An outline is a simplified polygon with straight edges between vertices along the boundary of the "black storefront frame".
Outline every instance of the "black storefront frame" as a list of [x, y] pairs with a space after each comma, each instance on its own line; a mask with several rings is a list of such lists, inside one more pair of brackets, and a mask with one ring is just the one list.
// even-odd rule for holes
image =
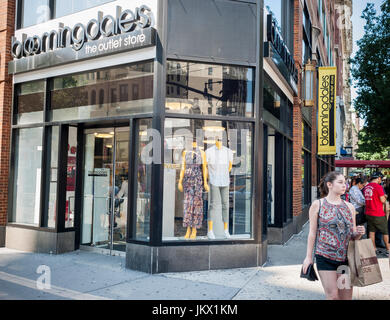
[[[187, 242], [182, 241], [168, 242], [162, 242], [162, 214], [163, 196], [161, 191], [163, 183], [163, 173], [162, 164], [153, 164], [152, 171], [151, 209], [150, 216], [150, 242], [131, 239], [133, 227], [133, 220], [135, 212], [135, 201], [129, 201], [126, 242], [151, 246], [186, 246], [205, 245], [258, 244], [265, 240], [262, 230], [263, 226], [262, 216], [263, 206], [263, 126], [263, 111], [262, 107], [263, 101], [263, 82], [264, 78], [263, 63], [263, 0], [257, 0], [257, 29], [256, 64], [237, 64], [237, 61], [230, 61], [215, 59], [211, 60], [200, 58], [178, 56], [170, 57], [176, 60], [184, 60], [201, 63], [234, 65], [248, 67], [255, 67], [254, 113], [255, 117], [251, 118], [215, 116], [207, 117], [188, 116], [184, 118], [224, 121], [236, 121], [253, 123], [253, 175], [252, 186], [253, 190], [252, 199], [252, 240], [195, 241]], [[14, 159], [14, 131], [21, 128], [42, 127], [46, 133], [46, 127], [59, 125], [63, 136], [67, 130], [67, 126], [71, 125], [78, 126], [78, 151], [76, 161], [77, 165], [76, 192], [82, 190], [82, 177], [83, 149], [82, 126], [93, 124], [107, 126], [112, 126], [112, 122], [126, 120], [130, 122], [129, 152], [135, 150], [135, 119], [152, 118], [152, 128], [160, 131], [162, 136], [161, 143], [161, 150], [164, 150], [163, 141], [165, 117], [183, 117], [183, 114], [165, 113], [166, 77], [166, 69], [167, 57], [164, 49], [167, 45], [167, 9], [168, 5], [166, 1], [158, 1], [158, 25], [159, 35], [156, 42], [156, 57], [154, 61], [154, 92], [153, 113], [140, 114], [136, 115], [83, 120], [47, 122], [50, 99], [50, 79], [46, 79], [44, 122], [38, 124], [12, 125], [11, 159]], [[76, 231], [75, 247], [77, 248], [80, 242], [81, 214], [79, 214], [74, 228], [66, 228], [62, 223], [54, 228], [42, 227], [43, 206], [40, 210], [40, 222], [39, 227], [30, 226], [14, 223], [6, 223], [10, 226], [54, 233]], [[129, 172], [129, 195], [135, 196], [134, 177], [134, 172]], [[14, 160], [10, 161], [10, 182], [13, 188]], [[43, 145], [43, 152], [47, 158], [47, 146], [45, 142], [46, 136], [44, 132], [42, 139]], [[66, 166], [65, 152], [59, 150], [61, 163]], [[41, 193], [41, 203], [45, 201], [47, 185]], [[59, 178], [63, 181], [57, 180], [59, 184], [64, 184], [64, 175], [58, 172]], [[81, 199], [77, 198], [75, 208], [81, 209]], [[13, 199], [13, 194], [10, 187], [9, 204]], [[12, 207], [8, 205], [8, 217]], [[57, 217], [60, 210], [56, 210]]]
[[[264, 122], [264, 163], [263, 172], [267, 172], [268, 138], [270, 136], [275, 136], [275, 154], [279, 154], [281, 156], [275, 158], [275, 168], [281, 168], [281, 170], [277, 176], [275, 176], [274, 186], [275, 190], [274, 194], [280, 194], [285, 195], [276, 202], [274, 198], [275, 223], [268, 224], [267, 209], [267, 198], [266, 194], [267, 190], [267, 179], [264, 179], [263, 184], [263, 209], [263, 223], [267, 227], [278, 228], [282, 228], [293, 221], [292, 212], [293, 188], [292, 189], [293, 172], [292, 163], [293, 159], [292, 154], [292, 150], [293, 138], [284, 133], [273, 125], [267, 122]], [[269, 127], [275, 131], [274, 135], [269, 135], [268, 133]], [[286, 197], [288, 188], [290, 189], [289, 198]], [[291, 185], [286, 184], [291, 180]], [[286, 212], [290, 208], [290, 213]], [[289, 142], [292, 146], [288, 146]], [[288, 165], [290, 169], [286, 169]], [[291, 161], [289, 162], [289, 156]]]

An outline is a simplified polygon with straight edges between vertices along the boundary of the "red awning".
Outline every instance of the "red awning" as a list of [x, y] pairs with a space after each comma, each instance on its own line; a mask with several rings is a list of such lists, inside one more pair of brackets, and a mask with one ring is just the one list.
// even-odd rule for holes
[[390, 161], [378, 160], [335, 160], [335, 166], [338, 167], [344, 167], [363, 168], [390, 168]]

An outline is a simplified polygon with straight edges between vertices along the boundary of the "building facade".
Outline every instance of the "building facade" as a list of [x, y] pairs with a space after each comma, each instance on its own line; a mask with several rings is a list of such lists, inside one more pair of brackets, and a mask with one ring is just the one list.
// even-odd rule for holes
[[[292, 53], [297, 71], [297, 83], [296, 94], [290, 89], [289, 101], [292, 105], [292, 115], [286, 112], [286, 117], [292, 119], [292, 162], [291, 175], [288, 179], [293, 191], [289, 197], [292, 202], [291, 210], [283, 215], [288, 218], [279, 219], [277, 224], [272, 224], [272, 219], [268, 225], [268, 243], [284, 243], [294, 234], [299, 232], [308, 219], [308, 213], [311, 202], [319, 196], [317, 187], [322, 176], [329, 171], [334, 170], [335, 155], [321, 156], [317, 154], [317, 143], [318, 137], [317, 132], [318, 100], [318, 67], [331, 66], [337, 66], [337, 101], [342, 101], [344, 86], [342, 79], [348, 79], [349, 75], [344, 76], [344, 71], [342, 67], [346, 61], [341, 64], [340, 49], [340, 33], [335, 1], [318, 0], [314, 1], [295, 0], [287, 1], [270, 1], [264, 0], [265, 10], [269, 11], [278, 22], [280, 30]], [[313, 80], [311, 87], [313, 91], [313, 101], [307, 105], [305, 101], [303, 84], [305, 83], [304, 72], [307, 65], [311, 65], [314, 71]], [[277, 78], [274, 74], [271, 78], [278, 83], [282, 82], [282, 77]], [[268, 71], [265, 64], [264, 70], [265, 88]], [[344, 40], [348, 41], [350, 34], [344, 34]], [[337, 115], [337, 125], [340, 125], [340, 119]], [[267, 119], [264, 117], [265, 127], [267, 127]], [[264, 102], [264, 110], [268, 107]], [[340, 102], [336, 111], [339, 112]], [[280, 180], [277, 176], [274, 181]], [[281, 194], [281, 190], [275, 194]], [[264, 148], [265, 153], [269, 152]], [[264, 92], [264, 101], [266, 96]]]
[[[59, 1], [8, 1], [0, 10], [8, 22], [0, 31], [2, 36], [1, 85], [2, 136], [5, 140], [1, 154], [2, 176], [1, 184], [0, 241], [9, 248], [56, 254], [80, 249], [93, 250], [111, 254], [124, 254], [127, 268], [154, 273], [259, 266], [267, 260], [267, 244], [285, 242], [307, 222], [310, 203], [316, 198], [318, 179], [334, 167], [334, 157], [317, 156], [316, 91], [312, 107], [305, 106], [302, 94], [303, 72], [308, 62], [313, 61], [315, 66], [335, 65], [340, 62], [336, 56], [335, 1], [269, 0], [230, 1], [148, 0], [130, 2], [122, 0], [71, 1], [65, 5]], [[217, 153], [223, 164], [212, 166]], [[205, 167], [209, 174], [209, 183], [204, 183]], [[318, 40], [315, 28], [322, 30]], [[317, 84], [314, 76], [313, 91]]]
[[[350, 69], [350, 65], [348, 62], [351, 56], [353, 47], [353, 37], [352, 33], [353, 27], [351, 23], [351, 17], [353, 13], [352, 8], [352, 1], [340, 1], [336, 1], [336, 25], [339, 35], [339, 43], [337, 47], [336, 55], [338, 55], [339, 59], [338, 67], [342, 70], [342, 82], [340, 85], [340, 94], [338, 111], [339, 115], [338, 132], [337, 159], [354, 158], [356, 153], [358, 138], [358, 132], [360, 131], [359, 120], [352, 106], [350, 78], [351, 74]], [[345, 167], [342, 172], [347, 176], [347, 170]]]

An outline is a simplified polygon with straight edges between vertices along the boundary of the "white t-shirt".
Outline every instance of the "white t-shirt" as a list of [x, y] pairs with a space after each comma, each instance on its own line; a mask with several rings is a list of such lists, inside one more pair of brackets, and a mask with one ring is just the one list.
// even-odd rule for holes
[[206, 150], [206, 160], [208, 165], [209, 177], [210, 184], [220, 187], [229, 186], [230, 182], [229, 162], [233, 163], [233, 153], [230, 149], [223, 146], [219, 149], [215, 146], [214, 146]]

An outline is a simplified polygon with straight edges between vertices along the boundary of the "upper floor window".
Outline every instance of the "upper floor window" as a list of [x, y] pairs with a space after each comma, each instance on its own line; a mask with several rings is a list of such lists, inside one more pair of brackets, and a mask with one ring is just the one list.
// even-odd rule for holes
[[113, 1], [114, 0], [56, 0], [55, 3], [54, 18], [57, 18], [74, 13], [93, 7], [101, 5], [105, 3]]
[[[254, 107], [254, 69], [245, 67], [237, 66], [195, 63], [186, 61], [174, 61], [170, 60], [167, 64], [167, 86], [172, 88], [167, 90], [166, 103], [166, 112], [179, 113], [212, 115], [216, 116], [225, 115], [244, 117], [253, 117]], [[172, 78], [171, 75], [177, 75], [177, 77]]]
[[34, 25], [46, 22], [47, 20], [58, 18], [66, 15], [71, 14], [90, 8], [101, 5], [105, 3], [111, 2], [114, 0], [17, 0], [17, 29], [24, 28]]
[[19, 28], [23, 28], [48, 21], [51, 17], [51, 12], [49, 2], [49, 0], [23, 0], [18, 2], [18, 22]]

